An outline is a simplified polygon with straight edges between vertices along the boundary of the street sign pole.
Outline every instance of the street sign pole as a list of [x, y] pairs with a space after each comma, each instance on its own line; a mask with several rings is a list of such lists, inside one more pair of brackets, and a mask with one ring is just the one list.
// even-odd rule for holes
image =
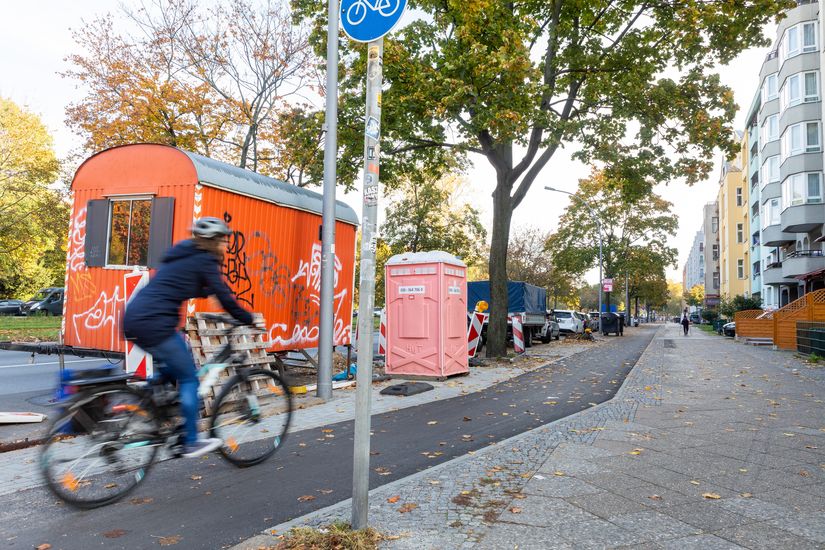
[[369, 460], [371, 417], [371, 396], [373, 349], [373, 319], [375, 280], [375, 260], [377, 244], [377, 222], [379, 187], [379, 147], [381, 104], [383, 37], [368, 43], [368, 60], [367, 71], [362, 223], [358, 328], [360, 338], [356, 378], [356, 406], [354, 436], [352, 509], [352, 529], [366, 529], [368, 522]]
[[[339, 19], [338, 0], [328, 0], [328, 28], [325, 133], [324, 169], [322, 222], [322, 246], [318, 366], [316, 395], [326, 401], [332, 398], [332, 366], [334, 319], [334, 310], [335, 207], [337, 156], [337, 100]], [[349, 321], [348, 312], [345, 312], [345, 322]]]

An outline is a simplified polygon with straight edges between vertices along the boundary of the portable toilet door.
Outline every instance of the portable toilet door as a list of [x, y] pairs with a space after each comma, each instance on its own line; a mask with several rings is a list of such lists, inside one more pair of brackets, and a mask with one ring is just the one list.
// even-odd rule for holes
[[402, 254], [394, 256], [387, 261], [385, 269], [385, 284], [387, 331], [386, 373], [391, 376], [403, 376], [419, 378], [443, 378], [450, 375], [468, 372], [466, 349], [466, 265], [445, 251]]

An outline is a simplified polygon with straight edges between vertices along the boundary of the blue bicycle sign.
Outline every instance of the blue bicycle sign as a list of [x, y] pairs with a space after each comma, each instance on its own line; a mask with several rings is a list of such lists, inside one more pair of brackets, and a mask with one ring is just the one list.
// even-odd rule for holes
[[377, 39], [388, 33], [395, 25], [401, 17], [406, 6], [406, 0], [341, 0], [340, 18], [344, 31], [351, 39], [361, 42], [369, 42]]

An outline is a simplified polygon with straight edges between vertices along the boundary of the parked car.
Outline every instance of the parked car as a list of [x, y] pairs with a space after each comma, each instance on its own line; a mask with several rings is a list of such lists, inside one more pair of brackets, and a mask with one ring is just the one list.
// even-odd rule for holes
[[633, 317], [632, 316], [631, 321], [633, 327], [638, 327], [640, 323], [640, 319], [637, 317]]
[[578, 313], [570, 310], [555, 310], [554, 314], [558, 323], [560, 331], [563, 333], [570, 333], [575, 334], [582, 333], [584, 329], [583, 322]]
[[12, 300], [0, 300], [0, 315], [22, 315], [23, 307], [24, 303], [20, 300], [10, 299]]
[[64, 298], [64, 288], [60, 287], [52, 287], [39, 290], [33, 298], [23, 304], [23, 314], [28, 315], [62, 315]]
[[735, 337], [735, 322], [729, 322], [722, 326], [722, 332], [724, 336]]
[[540, 338], [543, 343], [549, 343], [552, 339], [559, 340], [560, 336], [560, 330], [558, 322], [554, 318], [552, 310], [547, 311], [546, 323], [541, 332]]
[[702, 320], [700, 314], [698, 313], [691, 313], [689, 317], [690, 322], [693, 324], [701, 324]]

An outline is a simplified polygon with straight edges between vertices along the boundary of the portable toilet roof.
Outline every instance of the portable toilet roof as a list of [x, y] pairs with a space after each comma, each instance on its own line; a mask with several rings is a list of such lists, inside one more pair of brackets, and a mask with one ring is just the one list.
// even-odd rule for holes
[[385, 265], [417, 264], [430, 263], [445, 263], [462, 267], [466, 267], [465, 263], [450, 253], [443, 251], [427, 251], [425, 252], [409, 252], [395, 255], [389, 258]]

